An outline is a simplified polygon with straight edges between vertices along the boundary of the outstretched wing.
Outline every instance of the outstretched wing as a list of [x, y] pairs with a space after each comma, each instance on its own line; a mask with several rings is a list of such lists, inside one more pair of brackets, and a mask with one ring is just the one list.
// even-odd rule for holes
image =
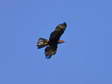
[[64, 22], [63, 24], [59, 24], [56, 28], [50, 35], [49, 41], [52, 43], [53, 43], [57, 42], [60, 38], [61, 36], [64, 32], [67, 26], [68, 25]]
[[55, 55], [57, 50], [57, 45], [53, 46], [49, 46], [45, 48], [45, 54], [46, 58], [50, 59], [52, 55]]

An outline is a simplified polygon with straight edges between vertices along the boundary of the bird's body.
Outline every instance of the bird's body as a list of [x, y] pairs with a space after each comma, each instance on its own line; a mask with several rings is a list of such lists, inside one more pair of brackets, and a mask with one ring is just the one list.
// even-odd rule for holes
[[61, 35], [63, 34], [67, 26], [68, 25], [64, 22], [63, 24], [58, 24], [60, 25], [56, 26], [56, 28], [50, 35], [49, 40], [43, 38], [39, 38], [38, 43], [37, 41], [37, 46], [38, 48], [42, 48], [46, 46], [45, 51], [45, 55], [47, 58], [51, 58], [51, 56], [56, 54], [57, 49], [58, 45], [59, 44], [65, 42], [62, 40], [60, 40]]

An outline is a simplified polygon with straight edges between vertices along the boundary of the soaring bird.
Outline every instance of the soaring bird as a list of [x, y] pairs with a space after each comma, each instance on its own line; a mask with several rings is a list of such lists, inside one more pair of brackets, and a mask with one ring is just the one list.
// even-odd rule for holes
[[60, 38], [64, 32], [67, 26], [67, 25], [64, 21], [64, 23], [57, 25], [54, 31], [52, 32], [51, 33], [49, 39], [50, 40], [43, 38], [39, 38], [37, 42], [37, 48], [39, 49], [45, 47], [46, 47], [45, 50], [45, 55], [47, 59], [48, 57], [48, 59], [52, 57], [52, 55], [55, 55], [57, 50], [58, 44], [64, 43], [64, 40], [60, 40]]

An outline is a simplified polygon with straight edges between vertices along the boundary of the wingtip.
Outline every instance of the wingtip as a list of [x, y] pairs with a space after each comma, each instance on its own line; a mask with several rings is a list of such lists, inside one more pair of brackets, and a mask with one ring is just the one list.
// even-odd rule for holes
[[46, 59], [49, 59], [53, 56], [46, 56]]
[[67, 23], [66, 22], [62, 23], [66, 26], [67, 26]]

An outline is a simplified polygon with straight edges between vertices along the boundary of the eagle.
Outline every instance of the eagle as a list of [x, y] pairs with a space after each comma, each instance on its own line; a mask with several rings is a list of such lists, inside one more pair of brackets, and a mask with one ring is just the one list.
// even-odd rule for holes
[[54, 54], [55, 56], [58, 46], [58, 44], [64, 43], [64, 40], [60, 40], [60, 38], [64, 32], [67, 26], [66, 22], [63, 23], [58, 25], [57, 25], [54, 31], [52, 32], [51, 33], [49, 39], [50, 40], [43, 38], [39, 38], [37, 42], [37, 45], [36, 45], [38, 49], [46, 47], [45, 50], [45, 54], [46, 58], [50, 59]]

